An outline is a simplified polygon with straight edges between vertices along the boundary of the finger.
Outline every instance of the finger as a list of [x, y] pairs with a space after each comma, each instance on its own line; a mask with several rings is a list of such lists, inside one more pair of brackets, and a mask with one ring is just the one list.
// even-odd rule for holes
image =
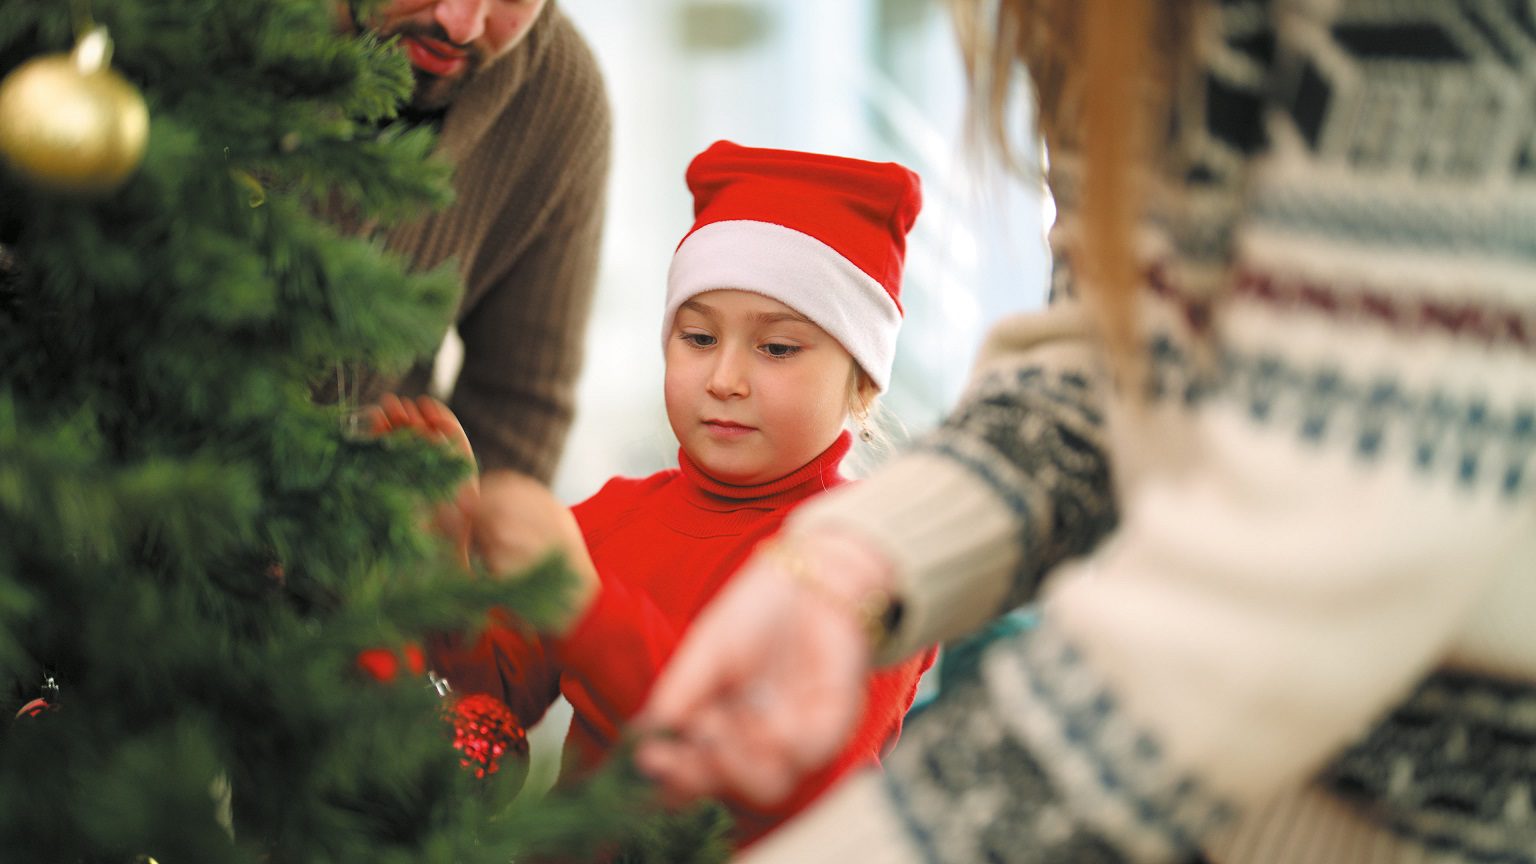
[[446, 440], [452, 442], [466, 455], [472, 457], [472, 451], [468, 437], [461, 424], [451, 410], [440, 401], [430, 396], [420, 396], [416, 401], [416, 407], [427, 425]]
[[688, 725], [676, 731], [673, 762], [668, 767], [669, 786], [675, 794], [704, 795], [728, 791], [755, 805], [776, 804], [792, 787], [791, 768], [781, 745], [765, 733], [761, 716], [764, 700], [735, 688], [708, 702], [690, 716]]
[[393, 394], [385, 394], [379, 401], [379, 406], [386, 416], [393, 429], [406, 429], [413, 428], [412, 416], [406, 409], [405, 403]]
[[680, 807], [701, 797], [704, 786], [703, 773], [695, 753], [673, 753], [663, 758], [652, 753], [642, 762], [637, 754], [636, 765], [655, 785], [659, 792], [662, 803], [668, 807]]
[[377, 437], [387, 434], [391, 428], [384, 411], [377, 405], [371, 405], [361, 410], [359, 417], [362, 428], [367, 429], [369, 434]]
[[720, 748], [713, 768], [721, 786], [737, 797], [757, 807], [772, 807], [780, 804], [791, 795], [801, 774], [775, 753], [752, 756], [736, 751]]
[[410, 407], [420, 417], [423, 432], [434, 441], [448, 440], [447, 430], [451, 425], [442, 415], [448, 413], [446, 408], [429, 396], [421, 396], [411, 401]]
[[642, 774], [665, 787], [677, 763], [683, 757], [679, 752], [683, 746], [672, 732], [667, 734], [655, 733], [642, 734], [636, 746], [633, 757], [636, 765]]
[[399, 415], [401, 401], [397, 395], [393, 393], [385, 393], [379, 399], [377, 404], [385, 413], [393, 417]]
[[428, 439], [435, 437], [434, 431], [428, 427], [414, 401], [410, 400], [399, 400], [399, 406], [406, 419], [406, 425]]
[[636, 765], [663, 790], [665, 801], [672, 805], [684, 803], [711, 794], [716, 787], [704, 752], [709, 743], [708, 736], [695, 734], [685, 737], [676, 736], [666, 739], [650, 735], [636, 751]]

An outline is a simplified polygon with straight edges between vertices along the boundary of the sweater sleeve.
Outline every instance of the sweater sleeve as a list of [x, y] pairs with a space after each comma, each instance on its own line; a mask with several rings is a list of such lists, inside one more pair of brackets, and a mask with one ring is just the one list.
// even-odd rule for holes
[[588, 703], [578, 707], [590, 722], [607, 721], [602, 731], [613, 741], [622, 725], [641, 708], [658, 673], [678, 645], [679, 630], [654, 606], [649, 597], [617, 580], [604, 578], [602, 588], [582, 618], [562, 637], [549, 639], [552, 653], [579, 690], [567, 696], [575, 701]]
[[[640, 709], [660, 669], [674, 651], [680, 637], [678, 627], [655, 604], [648, 594], [616, 576], [608, 566], [598, 571], [601, 584], [590, 605], [564, 634], [545, 636], [551, 654], [564, 670], [566, 695], [583, 719], [597, 727], [593, 730], [606, 740], [616, 740], [622, 725]], [[595, 494], [571, 508], [589, 549], [602, 549], [611, 533], [668, 480], [669, 471], [641, 480], [613, 477]]]
[[1074, 301], [1065, 298], [1043, 312], [1006, 319], [989, 334], [962, 402], [935, 433], [868, 479], [825, 494], [790, 517], [790, 532], [827, 528], [854, 532], [875, 544], [894, 565], [905, 614], [882, 659], [890, 662], [938, 641], [964, 633], [1030, 598], [1044, 573], [1061, 560], [1088, 551], [1113, 526], [1115, 516], [1101, 407], [1103, 377], [1091, 351], [1088, 317]]

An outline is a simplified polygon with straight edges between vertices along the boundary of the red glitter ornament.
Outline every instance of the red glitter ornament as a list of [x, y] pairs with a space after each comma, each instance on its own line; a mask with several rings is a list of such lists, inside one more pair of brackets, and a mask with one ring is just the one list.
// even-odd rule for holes
[[461, 763], [480, 779], [499, 770], [501, 759], [508, 754], [521, 758], [527, 756], [529, 749], [525, 730], [514, 712], [501, 700], [488, 694], [468, 694], [452, 703], [452, 719], [454, 727], [453, 747], [461, 752]]

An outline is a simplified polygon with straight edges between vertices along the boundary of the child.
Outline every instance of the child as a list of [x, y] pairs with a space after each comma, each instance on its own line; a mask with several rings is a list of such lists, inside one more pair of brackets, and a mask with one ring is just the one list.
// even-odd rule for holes
[[[718, 142], [694, 159], [687, 173], [697, 220], [676, 251], [669, 275], [663, 327], [666, 415], [680, 443], [679, 467], [643, 479], [615, 478], [573, 511], [591, 559], [574, 554], [575, 568], [588, 579], [574, 621], [561, 632], [526, 638], [503, 618], [474, 646], [432, 645], [432, 664], [460, 692], [488, 692], [503, 699], [526, 725], [536, 722], [559, 694], [574, 708], [565, 773], [592, 769], [617, 741], [694, 616], [757, 547], [774, 534], [789, 511], [812, 495], [843, 483], [838, 468], [852, 441], [844, 421], [865, 417], [873, 400], [888, 382], [901, 311], [898, 298], [905, 239], [920, 207], [918, 177], [899, 165]], [[786, 802], [767, 811], [732, 801], [739, 843], [750, 842], [793, 814], [848, 770], [874, 763], [894, 742], [931, 653], [868, 677], [863, 715], [851, 743], [831, 766], [801, 783]], [[421, 416], [397, 403], [388, 410], [397, 425], [421, 425]], [[427, 427], [441, 426], [439, 406], [427, 407]]]

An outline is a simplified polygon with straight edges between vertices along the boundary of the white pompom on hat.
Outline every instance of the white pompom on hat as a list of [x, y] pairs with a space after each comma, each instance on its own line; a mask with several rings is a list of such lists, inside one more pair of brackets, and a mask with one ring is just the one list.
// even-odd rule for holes
[[664, 346], [679, 307], [692, 297], [711, 290], [734, 289], [761, 294], [788, 305], [837, 339], [882, 392], [888, 387], [902, 311], [899, 299], [907, 235], [921, 207], [920, 178], [902, 165], [796, 151], [746, 147], [720, 140], [694, 158], [685, 175], [694, 199], [695, 223], [676, 249], [669, 272], [662, 334]]

